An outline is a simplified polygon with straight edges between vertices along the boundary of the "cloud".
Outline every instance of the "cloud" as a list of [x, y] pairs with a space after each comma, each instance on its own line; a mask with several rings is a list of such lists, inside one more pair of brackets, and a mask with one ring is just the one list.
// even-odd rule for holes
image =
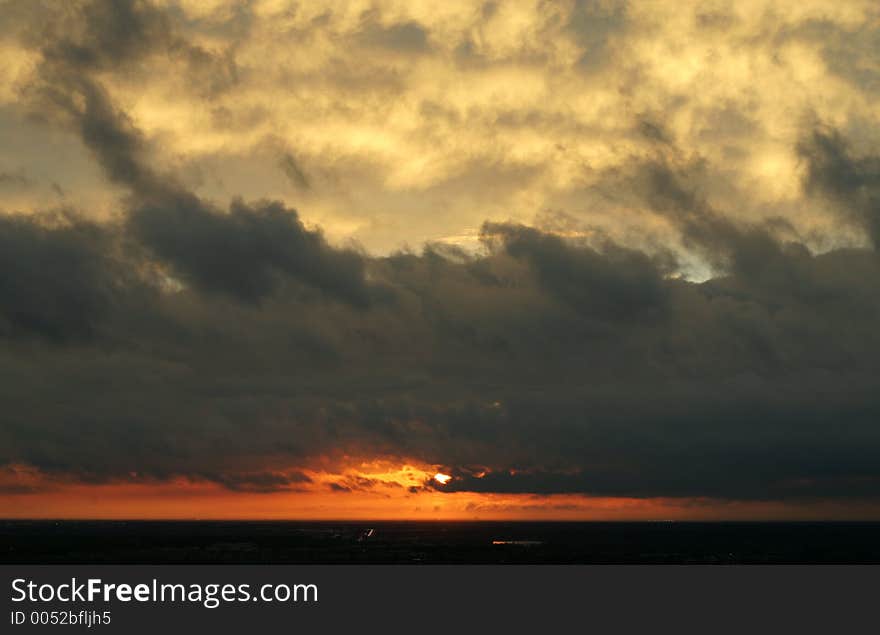
[[636, 318], [661, 309], [665, 299], [665, 291], [660, 267], [642, 252], [619, 247], [613, 243], [605, 244], [601, 253], [587, 245], [572, 247], [560, 237], [527, 227], [507, 224], [485, 224], [482, 231], [485, 239], [500, 237], [505, 252], [514, 258], [527, 261], [536, 274], [540, 285], [550, 294], [587, 316], [615, 320]]
[[[880, 260], [876, 256], [878, 154], [851, 134], [870, 116], [849, 84], [834, 89], [850, 114], [831, 108], [791, 123], [790, 111], [808, 111], [823, 76], [794, 35], [774, 39], [751, 13], [711, 14], [613, 3], [576, 3], [540, 16], [527, 4], [450, 12], [385, 7], [375, 15], [343, 9], [280, 16], [219, 9], [189, 20], [146, 3], [93, 3], [60, 13], [14, 42], [25, 51], [14, 114], [76, 141], [98, 165], [113, 213], [94, 214], [65, 179], [65, 202], [85, 209], [0, 216], [0, 461], [86, 482], [189, 478], [252, 493], [305, 487], [311, 465], [367, 456], [440, 467], [455, 477], [443, 491], [772, 500], [879, 497], [877, 376]], [[419, 242], [433, 236], [425, 248], [368, 251], [340, 246], [315, 226], [335, 225]], [[326, 485], [337, 491], [366, 491], [382, 485], [348, 475]], [[799, 72], [802, 103], [772, 86]], [[707, 76], [703, 62], [712, 48], [726, 61]], [[281, 199], [292, 183], [310, 208]], [[293, 39], [303, 50], [298, 58], [276, 48]], [[209, 99], [231, 116], [207, 117]], [[228, 170], [232, 155], [255, 176]], [[831, 16], [841, 24], [854, 19], [838, 6]], [[239, 182], [261, 194], [239, 197]], [[260, 147], [268, 163], [248, 161]], [[849, 239], [847, 225], [868, 242]], [[172, 69], [185, 68], [182, 88]]]
[[[272, 291], [282, 277], [290, 276], [326, 294], [361, 307], [370, 302], [360, 256], [353, 251], [332, 249], [319, 232], [306, 230], [295, 211], [277, 202], [266, 201], [251, 206], [234, 199], [227, 214], [201, 199], [170, 175], [153, 170], [146, 162], [144, 137], [125, 113], [116, 108], [106, 90], [82, 66], [79, 54], [60, 43], [63, 56], [48, 48], [40, 81], [51, 104], [64, 112], [104, 170], [109, 180], [130, 189], [131, 198], [125, 226], [130, 234], [171, 269], [179, 278], [209, 292], [226, 293], [246, 302], [256, 302]], [[108, 43], [98, 40], [98, 48], [131, 55], [143, 49], [148, 38], [144, 28], [135, 28], [127, 37], [117, 36]], [[135, 13], [111, 11], [112, 20], [133, 20]], [[94, 19], [85, 22], [93, 27]]]
[[20, 170], [13, 172], [0, 172], [0, 188], [6, 189], [12, 187], [12, 188], [27, 187], [32, 184], [31, 180]]
[[[665, 276], [648, 255], [594, 247], [529, 227], [486, 226], [487, 255], [428, 252], [365, 260], [367, 271], [395, 291], [396, 301], [366, 308], [310, 302], [276, 291], [257, 306], [185, 289], [151, 295], [151, 319], [138, 321], [109, 301], [65, 327], [76, 334], [100, 316], [105, 327], [75, 347], [53, 345], [26, 353], [16, 347], [23, 334], [7, 343], [3, 460], [93, 480], [125, 478], [131, 470], [156, 478], [208, 478], [229, 487], [261, 490], [291, 485], [276, 474], [333, 453], [394, 456], [447, 466], [456, 479], [442, 491], [567, 492], [623, 496], [704, 496], [737, 499], [875, 496], [878, 476], [873, 459], [879, 441], [875, 425], [878, 293], [871, 282], [880, 272], [873, 250], [841, 250], [818, 256], [771, 241], [774, 256], [700, 284]], [[83, 281], [93, 290], [75, 296], [86, 299], [103, 287], [98, 275]], [[114, 263], [132, 276], [144, 263], [132, 259]], [[27, 240], [41, 229], [32, 226], [5, 240]], [[27, 304], [4, 295], [4, 311]], [[54, 291], [46, 280], [34, 280], [31, 286]]]
[[225, 293], [247, 302], [256, 302], [273, 292], [286, 275], [335, 298], [363, 308], [370, 302], [370, 294], [363, 274], [364, 266], [360, 255], [352, 251], [337, 250], [328, 246], [319, 232], [305, 230], [296, 213], [277, 202], [267, 201], [250, 206], [239, 200], [233, 201], [227, 214], [207, 208], [196, 199], [185, 199], [138, 207], [129, 217], [130, 231], [185, 281], [207, 291]]
[[142, 0], [127, 0], [120, 2], [104, 0], [73, 2], [67, 11], [44, 7], [37, 11], [42, 25], [42, 53], [46, 64], [63, 67], [74, 72], [138, 70], [136, 65], [156, 56], [164, 56], [183, 63], [188, 79], [194, 82], [196, 90], [203, 94], [213, 95], [235, 84], [237, 80], [237, 68], [231, 51], [218, 52], [209, 50], [186, 39], [181, 33], [168, 11]]
[[94, 337], [107, 315], [123, 310], [122, 305], [133, 299], [129, 296], [145, 292], [135, 272], [117, 268], [118, 259], [114, 251], [114, 230], [69, 216], [52, 216], [43, 217], [0, 216], [0, 335], [12, 340], [36, 334], [56, 341]]
[[233, 491], [239, 491], [255, 493], [267, 493], [293, 489], [302, 484], [311, 483], [311, 478], [301, 472], [282, 473], [278, 472], [259, 472], [255, 473], [243, 473], [227, 474], [222, 473], [202, 475], [203, 479], [217, 483]]
[[808, 192], [826, 196], [836, 203], [846, 219], [862, 226], [875, 246], [880, 242], [880, 159], [873, 155], [861, 157], [855, 156], [846, 139], [835, 129], [820, 128], [816, 130], [797, 147], [807, 166], [805, 185]]
[[292, 184], [298, 188], [306, 190], [310, 189], [311, 185], [309, 180], [305, 173], [293, 156], [289, 153], [285, 153], [279, 161], [279, 166]]
[[584, 48], [577, 65], [583, 71], [588, 72], [603, 68], [608, 64], [611, 53], [610, 44], [615, 34], [623, 32], [626, 26], [627, 4], [626, 0], [613, 0], [609, 2], [600, 0], [576, 0], [568, 25], [578, 43]]
[[389, 49], [404, 53], [417, 53], [427, 51], [429, 47], [427, 33], [416, 21], [410, 21], [384, 26], [369, 20], [360, 34], [360, 40], [366, 45]]

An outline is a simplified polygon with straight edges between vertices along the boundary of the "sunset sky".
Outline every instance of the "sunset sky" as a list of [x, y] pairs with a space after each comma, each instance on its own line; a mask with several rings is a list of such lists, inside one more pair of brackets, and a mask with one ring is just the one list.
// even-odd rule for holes
[[104, 518], [717, 519], [880, 518], [880, 7], [875, 0], [628, 1], [616, 0], [487, 2], [207, 0], [49, 2], [0, 0], [0, 517]]

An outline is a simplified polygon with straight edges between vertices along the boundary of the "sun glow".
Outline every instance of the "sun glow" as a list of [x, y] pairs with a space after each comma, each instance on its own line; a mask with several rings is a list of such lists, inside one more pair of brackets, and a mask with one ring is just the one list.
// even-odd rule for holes
[[356, 460], [297, 469], [309, 479], [297, 480], [276, 490], [231, 490], [215, 482], [182, 478], [160, 481], [132, 473], [129, 479], [96, 483], [75, 481], [22, 464], [0, 468], [0, 509], [6, 518], [163, 519], [185, 519], [240, 520], [244, 519], [325, 520], [652, 520], [658, 519], [699, 520], [717, 519], [722, 508], [725, 519], [738, 520], [759, 518], [794, 519], [880, 517], [880, 508], [868, 503], [859, 506], [831, 501], [817, 501], [807, 504], [782, 504], [774, 502], [724, 502], [720, 508], [712, 499], [664, 498], [643, 499], [596, 497], [572, 493], [546, 495], [485, 493], [451, 490], [444, 486], [456, 478], [416, 461]]
[[442, 485], [446, 484], [453, 478], [449, 475], [441, 473], [434, 474], [434, 480]]

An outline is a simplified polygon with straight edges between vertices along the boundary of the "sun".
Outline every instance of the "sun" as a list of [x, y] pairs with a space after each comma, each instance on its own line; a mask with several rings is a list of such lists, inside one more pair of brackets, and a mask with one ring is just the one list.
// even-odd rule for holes
[[453, 478], [449, 475], [445, 474], [439, 472], [434, 475], [433, 479], [442, 485], [446, 484]]

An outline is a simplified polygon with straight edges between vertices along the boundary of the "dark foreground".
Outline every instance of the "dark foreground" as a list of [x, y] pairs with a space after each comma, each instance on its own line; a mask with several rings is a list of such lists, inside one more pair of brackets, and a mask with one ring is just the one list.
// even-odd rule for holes
[[33, 521], [0, 520], [0, 563], [448, 563], [617, 563], [707, 564], [880, 563], [880, 523], [700, 523], [678, 522], [646, 523], [448, 522], [297, 522]]

